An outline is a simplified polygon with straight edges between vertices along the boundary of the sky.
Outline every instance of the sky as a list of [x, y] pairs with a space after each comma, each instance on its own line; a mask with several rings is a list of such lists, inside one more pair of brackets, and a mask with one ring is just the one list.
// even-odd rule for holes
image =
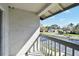
[[45, 20], [39, 22], [44, 26], [49, 26], [53, 24], [56, 24], [60, 26], [61, 27], [67, 26], [69, 23], [73, 23], [75, 26], [78, 22], [79, 24], [79, 6], [77, 6], [75, 7], [70, 9], [58, 14], [45, 19]]

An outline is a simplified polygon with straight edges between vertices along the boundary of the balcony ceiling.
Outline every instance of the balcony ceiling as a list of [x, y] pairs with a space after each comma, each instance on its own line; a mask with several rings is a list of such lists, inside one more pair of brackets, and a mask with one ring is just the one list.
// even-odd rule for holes
[[41, 20], [42, 18], [42, 20], [54, 15], [55, 15], [66, 10], [78, 5], [79, 4], [69, 3], [13, 3], [11, 4], [10, 5], [10, 6], [20, 9], [26, 10], [32, 12], [36, 13], [40, 18]]
[[75, 3], [53, 3], [50, 5], [40, 13], [39, 12], [40, 19], [44, 20], [45, 19], [49, 17], [57, 14], [64, 11], [74, 7], [79, 5], [79, 4]]
[[20, 9], [21, 9], [32, 12], [37, 13], [48, 4], [44, 3], [13, 3], [11, 4], [10, 5], [10, 6]]

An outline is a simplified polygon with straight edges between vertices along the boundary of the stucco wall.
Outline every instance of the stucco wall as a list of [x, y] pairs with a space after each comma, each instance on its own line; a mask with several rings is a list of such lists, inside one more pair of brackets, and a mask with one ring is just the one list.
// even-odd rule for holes
[[40, 20], [36, 14], [26, 11], [18, 9], [9, 9], [9, 52], [10, 54], [8, 55], [16, 55], [23, 46], [33, 34], [39, 26], [40, 24]]

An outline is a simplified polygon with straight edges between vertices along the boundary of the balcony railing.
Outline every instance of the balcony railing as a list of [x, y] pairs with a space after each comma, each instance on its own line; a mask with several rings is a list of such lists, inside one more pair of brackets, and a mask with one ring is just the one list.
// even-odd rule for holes
[[[30, 50], [31, 50], [31, 48], [33, 48], [33, 51], [32, 52], [34, 52], [36, 50], [38, 51], [38, 49], [40, 50], [41, 53], [43, 53], [45, 56], [79, 56], [79, 44], [76, 43], [74, 42], [72, 42], [72, 40], [68, 40], [68, 38], [58, 37], [58, 36], [47, 36], [47, 35], [40, 35], [38, 38], [40, 38], [40, 40], [37, 39], [36, 41], [33, 43], [33, 45], [30, 47], [30, 49], [28, 50], [28, 52], [26, 52], [26, 55], [28, 55], [29, 52], [31, 52]], [[35, 48], [35, 44], [36, 44], [36, 48]], [[40, 43], [38, 43], [39, 41]], [[39, 49], [38, 47], [40, 47]], [[37, 42], [37, 43], [36, 42]], [[39, 44], [40, 44], [40, 45]], [[39, 45], [39, 46], [38, 45]]]

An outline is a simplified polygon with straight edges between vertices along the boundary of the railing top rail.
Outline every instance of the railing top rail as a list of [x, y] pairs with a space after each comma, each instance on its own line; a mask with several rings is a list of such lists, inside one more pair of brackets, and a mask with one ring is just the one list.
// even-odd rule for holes
[[57, 38], [52, 35], [50, 36], [42, 34], [41, 35], [41, 36], [53, 41], [57, 42], [58, 43], [62, 44], [71, 48], [74, 48], [75, 50], [79, 50], [79, 44], [72, 42], [69, 40], [64, 40], [61, 38]]

